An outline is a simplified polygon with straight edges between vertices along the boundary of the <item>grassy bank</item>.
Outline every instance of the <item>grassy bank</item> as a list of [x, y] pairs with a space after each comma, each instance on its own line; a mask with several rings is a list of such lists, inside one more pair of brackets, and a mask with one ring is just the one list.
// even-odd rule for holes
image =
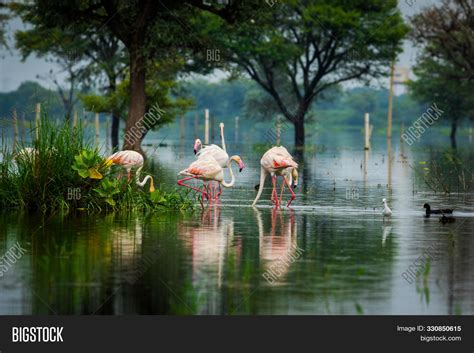
[[0, 179], [0, 207], [4, 209], [53, 210], [81, 210], [96, 211], [172, 209], [193, 209], [193, 204], [181, 192], [175, 191], [168, 192], [158, 189], [150, 193], [147, 188], [139, 188], [133, 180], [129, 183], [126, 177], [117, 180], [117, 175], [121, 170], [120, 166], [109, 167], [94, 146], [83, 134], [81, 127], [70, 128], [68, 124], [57, 126], [43, 117], [40, 130], [31, 132], [31, 144], [27, 146], [21, 143], [14, 147], [5, 144], [1, 146]]

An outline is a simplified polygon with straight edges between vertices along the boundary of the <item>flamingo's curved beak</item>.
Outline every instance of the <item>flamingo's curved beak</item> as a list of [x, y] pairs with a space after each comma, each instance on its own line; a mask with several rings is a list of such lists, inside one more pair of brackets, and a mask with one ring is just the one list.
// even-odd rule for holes
[[243, 172], [241, 171], [243, 170], [245, 166], [242, 160], [239, 160], [238, 165], [239, 163], [239, 172]]
[[293, 189], [296, 189], [298, 185], [298, 180], [294, 180], [293, 183]]
[[198, 149], [199, 143], [197, 140], [194, 145], [194, 154], [196, 154]]

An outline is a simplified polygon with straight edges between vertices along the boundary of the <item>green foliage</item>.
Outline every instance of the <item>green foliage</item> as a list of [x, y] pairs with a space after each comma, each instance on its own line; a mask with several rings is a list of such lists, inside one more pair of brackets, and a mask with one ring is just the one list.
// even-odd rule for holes
[[474, 74], [473, 45], [466, 45], [467, 38], [471, 38], [474, 30], [474, 23], [472, 19], [472, 12], [474, 8], [472, 2], [459, 0], [441, 2], [425, 8], [419, 13], [411, 18], [412, 30], [410, 35], [412, 40], [422, 49], [414, 69], [417, 79], [409, 85], [413, 96], [421, 102], [429, 104], [436, 102], [445, 112], [442, 119], [449, 119], [452, 124], [451, 138], [453, 142], [456, 132], [457, 122], [467, 118], [474, 119], [474, 99], [472, 95], [474, 88]]
[[141, 189], [133, 181], [129, 183], [125, 178], [118, 181], [109, 169], [109, 165], [82, 135], [82, 127], [71, 129], [68, 124], [58, 126], [51, 123], [43, 116], [36, 140], [36, 132], [32, 130], [33, 147], [20, 146], [15, 153], [6, 146], [2, 146], [0, 165], [0, 209], [24, 209], [48, 211], [57, 210], [124, 211], [150, 211], [166, 208], [189, 210], [194, 208], [193, 203], [177, 191], [168, 192], [157, 190], [151, 194]]
[[474, 189], [474, 171], [471, 166], [474, 165], [474, 154], [470, 151], [463, 151], [455, 149], [449, 149], [445, 151], [431, 151], [427, 161], [419, 161], [417, 165], [413, 167], [419, 180], [420, 180], [431, 190], [435, 192], [447, 193], [456, 192], [472, 192]]
[[26, 81], [21, 83], [17, 90], [9, 92], [0, 93], [0, 116], [3, 117], [10, 116], [12, 108], [16, 106], [18, 118], [20, 122], [24, 115], [28, 118], [34, 110], [35, 103], [42, 102], [42, 111], [47, 111], [49, 115], [55, 117], [64, 115], [64, 109], [60, 100], [60, 96], [55, 92], [45, 88], [36, 82]]
[[424, 57], [418, 61], [414, 71], [417, 76], [417, 81], [410, 82], [409, 86], [415, 99], [427, 104], [437, 103], [445, 113], [442, 117], [451, 121], [458, 121], [469, 118], [474, 119], [474, 100], [472, 93], [474, 90], [474, 81], [454, 79], [455, 69], [449, 62], [441, 62], [428, 57]]
[[115, 206], [116, 204], [113, 198], [113, 196], [120, 193], [119, 184], [117, 180], [113, 179], [106, 178], [101, 181], [101, 182], [99, 187], [93, 189], [100, 197], [104, 198], [105, 202], [112, 206]]
[[189, 194], [189, 192], [183, 195], [182, 191], [176, 189], [172, 192], [166, 192], [158, 189], [153, 192], [150, 195], [151, 202], [156, 206], [161, 206], [166, 208], [175, 209], [182, 209], [180, 210], [190, 209], [193, 207], [193, 203], [187, 197]]
[[203, 21], [202, 25], [222, 51], [224, 59], [231, 63], [235, 74], [243, 73], [250, 76], [267, 94], [264, 101], [255, 96], [249, 105], [253, 105], [260, 100], [263, 111], [274, 111], [278, 109], [289, 121], [297, 124], [301, 129], [295, 129], [295, 144], [299, 145], [304, 139], [304, 123], [312, 119], [311, 104], [321, 93], [345, 81], [354, 80], [368, 82], [375, 77], [380, 77], [388, 73], [389, 64], [401, 50], [401, 42], [408, 30], [397, 8], [397, 1], [393, 0], [349, 1], [342, 0], [306, 1], [287, 0], [278, 2], [278, 9], [262, 6], [249, 14], [251, 20], [238, 25], [230, 24], [208, 15]]
[[[175, 79], [177, 72], [183, 67], [177, 62], [170, 62], [164, 59], [160, 62], [156, 61], [149, 64], [146, 85], [146, 95], [148, 104], [145, 111], [151, 111], [153, 106], [157, 106], [167, 114], [160, 115], [159, 119], [146, 119], [153, 122], [152, 126], [147, 126], [147, 128], [158, 128], [173, 121], [176, 116], [183, 115], [192, 105], [192, 100], [184, 97], [183, 92], [180, 91], [178, 84]], [[130, 103], [130, 80], [128, 75], [122, 82], [118, 84], [115, 91], [109, 92], [103, 95], [91, 94], [82, 95], [81, 100], [85, 107], [89, 110], [97, 112], [121, 112], [121, 119], [127, 119], [127, 108]]]
[[105, 165], [103, 162], [101, 157], [95, 151], [89, 150], [84, 150], [79, 154], [74, 157], [75, 161], [71, 168], [76, 171], [83, 178], [102, 179], [102, 175], [98, 169], [105, 169]]

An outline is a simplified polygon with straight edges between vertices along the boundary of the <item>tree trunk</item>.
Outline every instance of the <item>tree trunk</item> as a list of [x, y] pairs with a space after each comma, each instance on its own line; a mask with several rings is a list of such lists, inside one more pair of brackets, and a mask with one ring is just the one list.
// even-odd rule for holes
[[119, 136], [120, 120], [119, 113], [115, 112], [112, 112], [112, 118], [111, 135], [111, 139], [112, 147], [113, 151], [117, 151], [119, 148]]
[[455, 149], [456, 149], [456, 140], [457, 122], [455, 121], [453, 121], [451, 127], [450, 140], [451, 138], [451, 147]]
[[143, 154], [141, 147], [141, 142], [145, 128], [142, 122], [145, 112], [146, 103], [145, 84], [146, 74], [145, 59], [141, 52], [141, 42], [135, 41], [130, 51], [130, 80], [131, 98], [127, 121], [126, 120], [125, 135], [123, 150], [134, 150]]
[[[112, 149], [115, 153], [119, 148], [119, 139], [120, 117], [120, 113], [113, 108], [112, 113], [112, 124], [110, 132], [111, 142], [112, 144]], [[116, 78], [114, 74], [110, 74], [108, 75], [109, 83], [109, 89], [108, 87], [109, 94], [114, 94], [116, 90]]]
[[303, 149], [305, 142], [305, 137], [304, 120], [304, 116], [303, 116], [298, 115], [294, 117], [294, 125], [295, 149]]

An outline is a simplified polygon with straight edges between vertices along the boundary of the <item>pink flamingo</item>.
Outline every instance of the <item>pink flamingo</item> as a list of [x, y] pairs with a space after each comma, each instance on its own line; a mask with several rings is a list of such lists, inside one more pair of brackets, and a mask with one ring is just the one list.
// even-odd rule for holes
[[235, 178], [231, 166], [231, 161], [232, 161], [239, 165], [239, 171], [241, 172], [244, 167], [244, 164], [240, 156], [235, 155], [230, 157], [226, 164], [231, 176], [231, 180], [228, 184], [224, 179], [224, 173], [223, 169], [217, 161], [211, 156], [204, 156], [195, 161], [187, 168], [179, 172], [179, 175], [187, 176], [188, 177], [178, 181], [178, 185], [190, 188], [202, 194], [204, 200], [205, 196], [208, 200], [212, 200], [213, 195], [208, 193], [205, 187], [201, 189], [185, 184], [184, 182], [191, 179], [197, 179], [205, 181], [215, 181], [219, 183], [219, 191], [221, 191], [221, 185], [227, 188], [229, 188], [233, 186], [235, 182]]
[[[220, 133], [222, 148], [217, 145], [213, 144], [207, 145], [203, 145], [200, 139], [195, 140], [194, 148], [194, 152], [198, 159], [204, 157], [212, 156], [219, 164], [223, 168], [227, 168], [227, 163], [229, 160], [229, 156], [226, 150], [225, 140], [224, 135], [224, 123], [221, 122], [219, 125], [220, 129]], [[219, 192], [216, 196], [218, 199], [221, 193]], [[214, 193], [215, 191], [215, 185], [214, 187]]]
[[[291, 194], [291, 198], [287, 205], [288, 208], [295, 198], [295, 195], [290, 185], [288, 179], [291, 183], [293, 177], [296, 187], [298, 176], [296, 169], [298, 168], [298, 164], [293, 159], [285, 147], [281, 146], [279, 147], [274, 147], [268, 150], [262, 157], [260, 162], [261, 166], [261, 171], [260, 182], [257, 195], [251, 206], [255, 206], [260, 197], [263, 190], [264, 184], [267, 174], [271, 174], [273, 187], [271, 200], [278, 207], [281, 202], [282, 195], [284, 190], [284, 185], [288, 187]], [[282, 190], [279, 201], [276, 189], [277, 176], [282, 176], [284, 184], [282, 187]]]
[[137, 168], [136, 173], [136, 184], [141, 187], [145, 185], [148, 180], [150, 180], [150, 185], [149, 192], [154, 192], [155, 191], [153, 179], [152, 175], [148, 175], [141, 181], [139, 180], [141, 171], [143, 167], [144, 160], [143, 156], [139, 153], [135, 151], [131, 150], [125, 150], [114, 153], [106, 159], [106, 164], [110, 165], [114, 164], [122, 166], [127, 172], [128, 181], [130, 182], [131, 178], [131, 172], [132, 168]]

